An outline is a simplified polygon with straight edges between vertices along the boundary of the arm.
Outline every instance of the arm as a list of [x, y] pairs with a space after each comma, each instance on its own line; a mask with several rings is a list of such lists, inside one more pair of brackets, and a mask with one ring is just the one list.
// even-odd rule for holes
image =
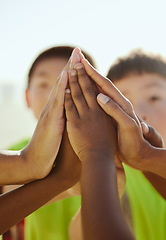
[[65, 172], [62, 175], [62, 172], [55, 168], [45, 179], [39, 180], [20, 187], [16, 189], [4, 194], [0, 196], [0, 234], [4, 233], [12, 226], [27, 216], [31, 213], [39, 208], [50, 200], [55, 196], [61, 193], [73, 185], [78, 179], [76, 176], [72, 177], [72, 172], [73, 168], [71, 169], [68, 168], [68, 172], [66, 174], [66, 178], [64, 178]]
[[13, 184], [21, 184], [46, 177], [51, 170], [59, 150], [60, 145], [62, 138], [65, 123], [64, 114], [64, 94], [67, 83], [67, 74], [65, 70], [68, 70], [71, 65], [80, 61], [80, 59], [76, 53], [80, 50], [75, 49], [68, 63], [64, 69], [62, 73], [56, 81], [51, 92], [47, 103], [41, 113], [34, 133], [29, 143], [25, 148], [20, 151], [12, 151], [0, 152], [0, 185]]
[[[117, 139], [115, 127], [111, 119], [108, 115], [104, 113], [98, 105], [96, 100], [96, 96], [94, 92], [89, 78], [86, 74], [83, 65], [79, 64], [75, 66], [76, 71], [69, 71], [69, 80], [70, 90], [66, 90], [65, 106], [67, 121], [67, 130], [72, 147], [82, 163], [81, 182], [82, 206], [82, 219], [83, 235], [84, 239], [116, 239], [133, 239], [133, 238], [126, 224], [121, 210], [117, 191], [116, 174], [116, 169], [114, 161], [114, 155], [117, 149]], [[78, 80], [77, 77], [77, 72], [78, 74]]]
[[66, 145], [67, 137], [66, 131], [64, 133], [61, 146], [56, 161], [56, 167], [54, 167], [52, 171], [46, 178], [29, 183], [14, 190], [0, 196], [0, 234], [4, 233], [8, 229], [12, 226], [31, 213], [49, 201], [54, 197], [60, 194], [73, 186], [80, 178], [80, 171], [81, 169], [80, 162], [76, 156], [70, 157], [68, 153], [68, 149]]
[[119, 200], [117, 191], [116, 178], [116, 171], [113, 159], [114, 158], [103, 157], [102, 152], [101, 155], [89, 155], [86, 161], [82, 165], [81, 183], [82, 201], [82, 215], [83, 227], [85, 239], [102, 239], [124, 239], [128, 240], [133, 238], [124, 219]]

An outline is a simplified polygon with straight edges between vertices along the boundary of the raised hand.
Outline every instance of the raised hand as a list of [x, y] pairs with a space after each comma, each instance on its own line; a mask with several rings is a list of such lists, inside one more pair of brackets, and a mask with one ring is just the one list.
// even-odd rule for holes
[[[161, 138], [158, 133], [150, 128], [137, 117], [130, 102], [115, 86], [111, 81], [97, 72], [89, 63], [89, 62], [80, 55], [81, 60], [85, 68], [87, 73], [96, 83], [103, 94], [99, 94], [97, 98], [100, 105], [109, 115], [115, 119], [118, 125], [118, 147], [119, 145], [118, 157], [123, 161], [133, 167], [143, 171], [151, 171], [165, 178], [165, 171], [166, 167], [165, 158], [166, 153], [164, 149], [156, 148], [156, 141], [158, 142], [157, 146], [162, 147], [163, 143]], [[159, 157], [162, 164], [158, 164], [158, 161], [156, 161]], [[153, 142], [155, 146], [152, 146]], [[153, 138], [152, 134], [153, 132]]]
[[[103, 112], [99, 106], [96, 100], [96, 96], [94, 91], [90, 80], [86, 73], [82, 64], [78, 64], [73, 67], [77, 70], [69, 70], [69, 84], [71, 91], [71, 93], [69, 89], [66, 91], [65, 102], [65, 106], [67, 121], [67, 130], [71, 144], [75, 152], [81, 161], [86, 160], [86, 155], [89, 152], [101, 152], [105, 155], [114, 154], [117, 148], [116, 133], [115, 127], [112, 122], [108, 115]], [[78, 72], [78, 77], [76, 76]]]
[[[64, 108], [64, 100], [65, 90], [67, 86], [68, 80], [68, 76], [66, 72], [69, 68], [73, 64], [80, 62], [80, 59], [77, 53], [81, 50], [75, 49], [72, 54], [72, 55], [63, 71], [56, 81], [51, 92], [49, 97], [47, 103], [41, 113], [34, 133], [30, 142], [22, 151], [18, 152], [15, 158], [19, 158], [19, 161], [11, 161], [8, 165], [6, 160], [4, 163], [3, 171], [0, 179], [2, 185], [3, 184], [25, 183], [27, 182], [45, 177], [51, 170], [57, 155], [61, 142], [64, 130], [65, 123]], [[13, 172], [13, 164], [15, 170]], [[15, 153], [11, 153], [14, 155]], [[11, 156], [12, 158], [15, 156]]]

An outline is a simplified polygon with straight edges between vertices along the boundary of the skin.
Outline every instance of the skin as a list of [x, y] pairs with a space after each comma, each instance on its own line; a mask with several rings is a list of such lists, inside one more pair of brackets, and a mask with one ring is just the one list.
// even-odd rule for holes
[[[165, 149], [158, 148], [163, 146], [162, 138], [160, 136], [152, 127], [148, 127], [143, 121], [137, 117], [135, 112], [131, 103], [115, 86], [110, 80], [102, 76], [81, 56], [85, 68], [90, 77], [94, 80], [99, 87], [101, 92], [105, 93], [105, 95], [99, 94], [98, 98], [98, 102], [103, 109], [112, 117], [115, 119], [118, 125], [118, 147], [119, 145], [118, 157], [127, 164], [144, 172], [148, 179], [156, 189], [165, 199], [166, 193], [163, 187], [160, 187], [165, 185], [166, 160], [165, 162], [166, 153]], [[161, 106], [160, 111], [164, 105], [165, 100], [164, 99], [160, 102]], [[141, 92], [136, 87], [137, 94]], [[163, 85], [164, 83], [164, 79], [160, 79]], [[144, 104], [147, 105], [147, 102]], [[137, 81], [135, 84], [139, 82]]]
[[133, 105], [135, 112], [149, 125], [156, 129], [162, 136], [165, 142], [166, 140], [166, 130], [164, 126], [165, 126], [166, 116], [166, 79], [156, 74], [150, 74], [144, 73], [146, 74], [138, 75], [132, 74], [115, 82], [115, 83], [118, 88], [130, 101]]
[[96, 95], [93, 89], [91, 82], [84, 69], [82, 64], [76, 64], [75, 69], [69, 72], [69, 83], [71, 92], [66, 90], [65, 106], [67, 121], [67, 130], [70, 142], [75, 152], [79, 158], [82, 164], [81, 181], [82, 205], [81, 211], [82, 213], [82, 217], [83, 239], [94, 239], [98, 240], [103, 239], [128, 239], [134, 239], [129, 230], [124, 219], [120, 206], [117, 190], [116, 177], [116, 169], [114, 160], [114, 156], [117, 150], [117, 142], [116, 129], [111, 119], [108, 115], [103, 112], [99, 106], [96, 99]]

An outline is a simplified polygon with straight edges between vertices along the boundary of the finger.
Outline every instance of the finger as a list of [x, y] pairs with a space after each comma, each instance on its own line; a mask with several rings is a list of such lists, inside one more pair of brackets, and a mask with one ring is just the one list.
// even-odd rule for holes
[[51, 101], [52, 103], [53, 98], [56, 94], [57, 90], [57, 85], [58, 87], [59, 83], [61, 80], [63, 74], [63, 70], [62, 72], [58, 78], [56, 80], [52, 88], [48, 97], [47, 103], [48, 105]]
[[153, 128], [149, 126], [144, 122], [141, 122], [141, 126], [142, 128], [143, 134], [146, 140], [153, 146], [161, 148], [164, 147], [164, 142], [160, 134]]
[[81, 58], [79, 54], [80, 53], [80, 49], [79, 48], [75, 48], [72, 53], [71, 57], [70, 58], [69, 68], [66, 70], [72, 69], [76, 63], [77, 63], [81, 62]]
[[122, 131], [127, 132], [125, 131], [131, 132], [130, 130], [134, 131], [132, 130], [135, 129], [133, 128], [138, 129], [138, 127], [137, 122], [126, 113], [118, 104], [108, 97], [107, 96], [100, 93], [97, 97], [97, 100], [100, 105], [106, 113], [116, 120], [116, 121], [118, 124], [118, 125]]
[[87, 104], [89, 108], [95, 108], [93, 107], [98, 106], [96, 98], [96, 93], [95, 95], [94, 87], [92, 85], [91, 80], [87, 74], [84, 68], [83, 64], [79, 63], [77, 63], [74, 67], [77, 71], [78, 77], [78, 81], [84, 96], [86, 100]]
[[81, 50], [78, 52], [77, 53], [79, 56], [82, 62], [83, 59], [85, 59], [85, 57], [81, 51]]
[[79, 118], [79, 114], [78, 113], [75, 105], [72, 98], [71, 93], [69, 87], [67, 90], [66, 88], [65, 95], [65, 107], [66, 117], [69, 122], [72, 121], [73, 121], [73, 118], [75, 121], [75, 118]]
[[74, 70], [69, 70], [69, 84], [70, 88], [73, 101], [75, 105], [80, 116], [86, 111], [87, 111], [88, 107], [87, 103], [84, 97], [83, 93], [79, 84], [78, 79], [77, 72]]
[[70, 67], [70, 66], [74, 66], [72, 65], [78, 63], [81, 61], [79, 55], [77, 54], [81, 51], [80, 50], [79, 48], [75, 48], [72, 53], [70, 58], [69, 59], [68, 63], [67, 63], [62, 72], [56, 80], [54, 85], [50, 93], [48, 100], [48, 102], [52, 100], [52, 97], [56, 94], [57, 88], [57, 86], [59, 82], [61, 79], [62, 75], [64, 71], [68, 71]]
[[58, 119], [63, 117], [64, 113], [64, 105], [65, 91], [67, 86], [68, 80], [68, 75], [66, 71], [63, 71], [61, 75], [61, 77], [57, 84], [56, 88], [56, 92], [53, 97], [52, 100], [49, 105], [50, 105], [49, 110], [53, 115], [54, 113], [57, 119], [58, 117]]
[[100, 74], [98, 72], [86, 59], [82, 59], [81, 61], [83, 64], [87, 73], [96, 83], [105, 93], [107, 95], [114, 101], [126, 112], [137, 121], [138, 121], [135, 115], [134, 113], [133, 115], [133, 109], [132, 105], [129, 101], [116, 87], [108, 78], [104, 77]]

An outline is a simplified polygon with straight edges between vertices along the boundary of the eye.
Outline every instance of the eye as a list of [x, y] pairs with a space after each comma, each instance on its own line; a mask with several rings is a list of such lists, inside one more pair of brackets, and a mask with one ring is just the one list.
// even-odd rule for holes
[[153, 102], [161, 100], [161, 97], [157, 96], [153, 95], [155, 96], [152, 96], [149, 98], [150, 102]]

